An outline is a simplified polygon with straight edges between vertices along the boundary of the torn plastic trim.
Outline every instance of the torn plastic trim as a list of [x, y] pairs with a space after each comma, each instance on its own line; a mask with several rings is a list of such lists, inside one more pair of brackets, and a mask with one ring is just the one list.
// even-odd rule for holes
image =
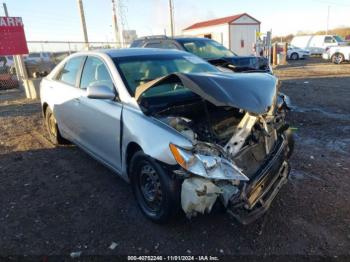
[[274, 76], [264, 73], [252, 73], [248, 74], [240, 73], [235, 74], [229, 73], [218, 72], [216, 73], [175, 73], [164, 76], [148, 82], [137, 87], [135, 93], [135, 99], [140, 102], [142, 94], [148, 90], [161, 84], [178, 82], [180, 81], [182, 85], [201, 97], [206, 100], [217, 106], [229, 106], [247, 111], [256, 114], [263, 114], [269, 111], [275, 100], [277, 92], [277, 80]]
[[209, 213], [217, 200], [221, 201], [230, 215], [241, 223], [246, 225], [254, 221], [264, 214], [269, 208], [271, 204], [283, 185], [287, 182], [290, 170], [289, 162], [284, 159], [287, 145], [287, 141], [283, 140], [277, 147], [267, 161], [265, 166], [257, 172], [256, 177], [251, 181], [240, 186], [232, 181], [218, 181], [197, 177], [192, 177], [184, 179], [181, 190], [181, 201], [182, 207], [188, 218], [200, 213]]
[[218, 187], [211, 181], [207, 179], [198, 177], [193, 177], [184, 180], [182, 184], [181, 193], [181, 205], [183, 210], [188, 217], [194, 216], [198, 213], [204, 214], [205, 212], [210, 213], [213, 206], [217, 199], [218, 195], [222, 193], [219, 187]]

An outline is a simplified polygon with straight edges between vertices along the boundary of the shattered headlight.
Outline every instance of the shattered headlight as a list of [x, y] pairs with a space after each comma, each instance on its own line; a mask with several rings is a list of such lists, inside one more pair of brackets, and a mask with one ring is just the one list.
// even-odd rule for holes
[[181, 148], [173, 144], [168, 145], [177, 163], [183, 168], [193, 174], [203, 177], [213, 179], [238, 180], [248, 181], [250, 179], [242, 173], [241, 169], [236, 166], [233, 162], [226, 159], [220, 156], [220, 153], [213, 148], [200, 146], [197, 150], [189, 150]]

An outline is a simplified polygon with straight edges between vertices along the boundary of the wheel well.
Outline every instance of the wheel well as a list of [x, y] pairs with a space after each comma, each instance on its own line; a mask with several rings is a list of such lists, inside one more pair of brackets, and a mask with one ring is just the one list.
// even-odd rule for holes
[[133, 142], [131, 142], [130, 144], [129, 142], [126, 152], [126, 170], [129, 177], [129, 174], [130, 162], [134, 154], [139, 151], [142, 151], [142, 149], [137, 143]]
[[44, 103], [42, 109], [43, 114], [45, 117], [47, 106], [48, 108], [48, 104], [46, 103]]
[[333, 57], [337, 55], [340, 55], [344, 57], [344, 55], [340, 52], [336, 52], [331, 56]]

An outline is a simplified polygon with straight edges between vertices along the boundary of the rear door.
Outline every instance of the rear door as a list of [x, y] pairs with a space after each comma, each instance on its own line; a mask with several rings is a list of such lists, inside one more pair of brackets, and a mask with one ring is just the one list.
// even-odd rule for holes
[[85, 62], [81, 77], [79, 88], [82, 93], [78, 99], [79, 101], [79, 105], [76, 109], [77, 116], [76, 123], [79, 123], [79, 140], [82, 146], [92, 153], [97, 156], [107, 164], [118, 170], [121, 170], [121, 164], [120, 145], [122, 104], [117, 99], [113, 100], [103, 99], [92, 99], [87, 97], [86, 94], [88, 86], [93, 85], [97, 86], [102, 85], [107, 86], [117, 94], [115, 86], [109, 70], [107, 66], [101, 58], [93, 56], [89, 56]]
[[82, 65], [86, 58], [86, 56], [76, 56], [69, 59], [64, 65], [55, 77], [53, 81], [49, 83], [50, 94], [50, 98], [54, 100], [53, 103], [53, 110], [59, 127], [61, 132], [70, 140], [75, 142], [78, 137], [80, 127], [78, 125], [75, 121], [77, 117], [77, 110], [79, 103], [79, 97], [85, 93], [78, 87], [78, 77], [82, 69]]

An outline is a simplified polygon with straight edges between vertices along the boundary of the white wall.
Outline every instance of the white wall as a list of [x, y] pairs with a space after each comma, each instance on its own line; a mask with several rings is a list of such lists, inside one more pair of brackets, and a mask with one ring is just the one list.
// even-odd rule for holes
[[[253, 19], [248, 16], [242, 16], [230, 25], [230, 37], [231, 35], [230, 44], [230, 49], [234, 52], [239, 55], [249, 55], [253, 54], [253, 46], [255, 43], [255, 37], [256, 31], [260, 31], [260, 26], [257, 21]], [[242, 39], [244, 42], [244, 47], [241, 47], [241, 43]]]
[[218, 25], [193, 29], [187, 30], [183, 30], [183, 35], [193, 36], [202, 37], [207, 34], [211, 34], [212, 35], [212, 39], [222, 44], [226, 47], [229, 48], [229, 25], [227, 24], [221, 24], [223, 25]]

